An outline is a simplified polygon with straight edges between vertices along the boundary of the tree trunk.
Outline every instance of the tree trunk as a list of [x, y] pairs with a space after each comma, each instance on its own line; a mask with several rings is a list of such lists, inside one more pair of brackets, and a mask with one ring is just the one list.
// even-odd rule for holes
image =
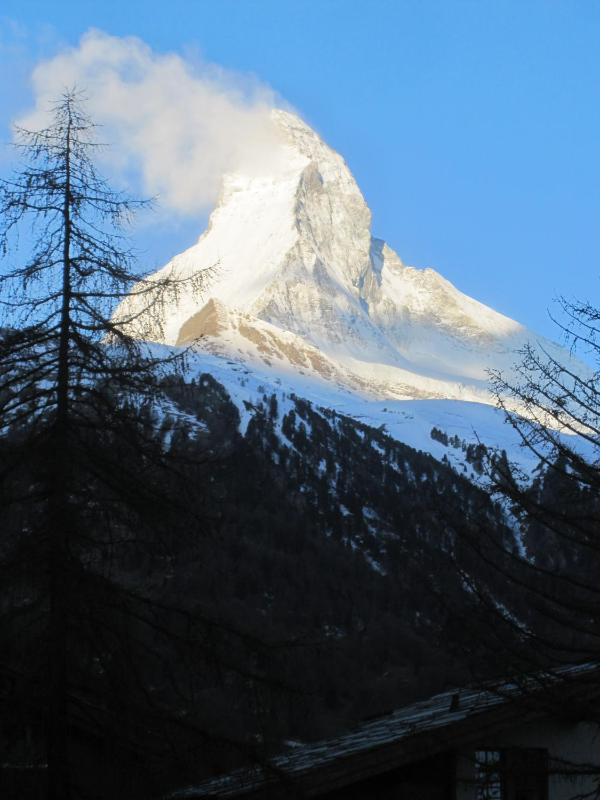
[[66, 136], [63, 217], [62, 303], [61, 310], [58, 362], [56, 416], [50, 441], [49, 463], [51, 467], [49, 504], [49, 522], [48, 533], [50, 553], [50, 575], [49, 668], [48, 672], [49, 690], [47, 737], [48, 779], [48, 800], [69, 800], [71, 792], [68, 745], [68, 629], [70, 572], [69, 567], [70, 516], [69, 509], [69, 390], [70, 374], [69, 351], [70, 340], [71, 268], [71, 118], [69, 113]]

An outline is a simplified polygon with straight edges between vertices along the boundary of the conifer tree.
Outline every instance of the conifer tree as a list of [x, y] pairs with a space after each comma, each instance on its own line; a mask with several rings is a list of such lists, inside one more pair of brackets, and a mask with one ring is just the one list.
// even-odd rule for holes
[[[161, 377], [175, 369], [183, 356], [160, 353], [143, 343], [145, 318], [156, 327], [162, 306], [180, 292], [200, 292], [208, 276], [201, 273], [192, 280], [179, 280], [175, 274], [150, 281], [136, 272], [134, 255], [125, 238], [125, 228], [135, 212], [147, 204], [114, 191], [96, 169], [96, 128], [86, 114], [81, 94], [69, 90], [52, 107], [49, 126], [39, 131], [17, 129], [17, 146], [25, 166], [0, 185], [2, 264], [0, 298], [4, 314], [0, 340], [1, 516], [0, 570], [5, 589], [0, 618], [0, 667], [10, 684], [3, 716], [6, 724], [31, 719], [43, 742], [40, 760], [47, 762], [47, 798], [65, 800], [74, 796], [69, 753], [70, 729], [76, 716], [95, 726], [109, 706], [93, 711], [93, 669], [106, 682], [112, 649], [131, 646], [131, 631], [122, 631], [140, 612], [127, 579], [126, 555], [139, 560], [144, 528], [168, 529], [169, 503], [168, 486], [174, 482], [146, 409], [161, 392]], [[127, 295], [146, 313], [113, 318], [114, 307]], [[135, 672], [134, 665], [121, 687], [124, 693]], [[127, 332], [135, 327], [137, 339]]]
[[[495, 539], [486, 527], [479, 525], [459, 530], [457, 566], [475, 601], [471, 622], [485, 631], [485, 636], [469, 636], [480, 658], [479, 678], [485, 676], [485, 670], [501, 663], [503, 672], [518, 677], [536, 675], [541, 685], [546, 678], [553, 686], [558, 675], [576, 665], [597, 665], [600, 659], [600, 590], [597, 579], [600, 561], [600, 312], [591, 304], [561, 300], [562, 322], [556, 321], [572, 352], [584, 354], [584, 363], [554, 355], [539, 344], [529, 343], [520, 353], [512, 374], [491, 371], [490, 377], [498, 405], [536, 468], [531, 474], [509, 460], [505, 451], [478, 455], [486, 469], [489, 491], [502, 505], [513, 535]], [[564, 708], [559, 690], [553, 694], [554, 713], [576, 713], [573, 708]], [[599, 674], [593, 670], [588, 674], [589, 696], [598, 692]], [[598, 722], [598, 711], [584, 705], [579, 711]], [[600, 764], [586, 766], [600, 776]]]
[[535, 611], [536, 624], [529, 631], [529, 649], [541, 662], [561, 664], [570, 662], [598, 660], [600, 636], [597, 611], [600, 600], [597, 577], [600, 566], [600, 365], [600, 313], [592, 305], [562, 300], [563, 322], [558, 323], [573, 352], [585, 352], [585, 365], [558, 358], [538, 345], [525, 346], [513, 378], [496, 372], [491, 376], [498, 403], [526, 449], [538, 463], [536, 475], [525, 475], [505, 458], [496, 462], [490, 487], [507, 501], [523, 539], [521, 552], [510, 552], [510, 562], [500, 560], [509, 575], [522, 584], [521, 592]]

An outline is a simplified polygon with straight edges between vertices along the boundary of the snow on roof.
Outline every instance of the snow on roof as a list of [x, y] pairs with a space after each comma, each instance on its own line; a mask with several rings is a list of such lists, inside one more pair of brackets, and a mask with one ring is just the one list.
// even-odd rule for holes
[[173, 800], [208, 797], [225, 798], [242, 796], [278, 780], [294, 780], [309, 772], [322, 768], [346, 758], [407, 740], [413, 736], [448, 728], [467, 719], [506, 705], [515, 700], [533, 696], [545, 690], [555, 689], [577, 678], [597, 671], [598, 664], [586, 664], [566, 667], [507, 682], [470, 689], [454, 689], [430, 697], [363, 724], [352, 731], [335, 738], [298, 746], [271, 759], [267, 765], [238, 770], [206, 781], [201, 784], [176, 791], [168, 796]]

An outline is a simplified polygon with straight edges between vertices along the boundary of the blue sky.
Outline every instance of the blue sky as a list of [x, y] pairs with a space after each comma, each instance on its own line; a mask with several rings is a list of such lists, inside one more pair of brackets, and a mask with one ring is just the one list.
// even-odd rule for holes
[[[175, 52], [193, 59], [198, 57], [265, 82], [294, 107], [346, 158], [372, 209], [374, 234], [387, 239], [407, 264], [434, 267], [464, 291], [544, 333], [553, 333], [546, 311], [556, 295], [580, 296], [600, 305], [600, 3], [551, 0], [439, 0], [194, 0], [116, 2], [3, 0], [0, 6], [0, 136], [7, 141], [9, 120], [27, 108], [31, 101], [28, 77], [35, 63], [75, 44], [93, 26], [115, 36], [137, 35], [157, 53]], [[140, 230], [138, 240], [156, 264], [193, 242], [203, 225], [198, 214], [171, 218], [170, 224]]]

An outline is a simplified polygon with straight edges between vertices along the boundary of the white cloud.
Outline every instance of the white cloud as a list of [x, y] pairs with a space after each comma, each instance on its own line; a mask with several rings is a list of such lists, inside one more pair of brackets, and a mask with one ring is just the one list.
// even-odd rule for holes
[[32, 76], [36, 107], [17, 122], [25, 127], [38, 128], [45, 124], [49, 106], [65, 89], [76, 86], [85, 92], [88, 110], [95, 122], [102, 124], [101, 139], [114, 145], [103, 154], [113, 175], [126, 176], [136, 191], [158, 196], [162, 209], [188, 214], [206, 211], [216, 200], [223, 172], [237, 169], [264, 171], [278, 154], [279, 140], [268, 113], [277, 103], [273, 91], [259, 83], [211, 65], [174, 54], [158, 54], [137, 37], [119, 38], [93, 29], [83, 36], [79, 45], [37, 65]]

